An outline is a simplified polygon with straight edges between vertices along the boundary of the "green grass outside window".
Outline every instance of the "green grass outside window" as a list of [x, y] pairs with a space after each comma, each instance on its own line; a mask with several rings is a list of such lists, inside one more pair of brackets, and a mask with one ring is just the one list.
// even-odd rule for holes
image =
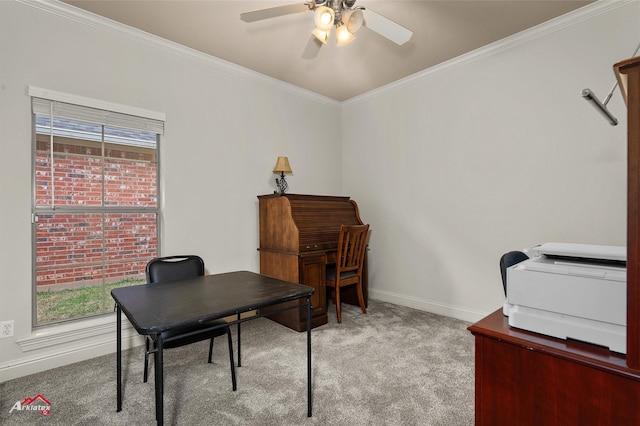
[[40, 324], [77, 317], [82, 317], [104, 313], [113, 311], [114, 302], [110, 294], [110, 289], [146, 283], [146, 280], [126, 280], [111, 284], [83, 287], [53, 291], [39, 291], [37, 299], [37, 317]]

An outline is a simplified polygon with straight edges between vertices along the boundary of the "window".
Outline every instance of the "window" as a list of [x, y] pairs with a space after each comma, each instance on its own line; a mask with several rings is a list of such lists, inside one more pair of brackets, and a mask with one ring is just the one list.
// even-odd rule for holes
[[163, 131], [163, 121], [32, 96], [33, 118], [33, 201], [32, 205], [34, 260], [34, 324], [38, 325], [113, 312], [113, 301], [109, 293], [112, 287], [143, 283], [145, 264], [158, 253], [159, 209], [158, 195], [158, 140]]

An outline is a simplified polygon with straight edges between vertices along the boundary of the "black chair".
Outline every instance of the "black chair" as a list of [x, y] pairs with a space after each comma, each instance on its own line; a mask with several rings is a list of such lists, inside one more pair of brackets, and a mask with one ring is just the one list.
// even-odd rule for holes
[[[213, 344], [214, 338], [226, 334], [228, 338], [229, 352], [233, 391], [236, 391], [236, 378], [231, 334], [229, 325], [225, 320], [219, 319], [192, 326], [169, 330], [162, 333], [163, 345], [165, 349], [174, 348], [205, 340], [210, 339], [208, 363], [212, 363]], [[192, 278], [204, 275], [204, 262], [199, 256], [189, 255], [182, 256], [171, 256], [152, 259], [146, 266], [146, 273], [147, 283], [157, 283]], [[144, 382], [147, 382], [148, 374], [148, 365], [149, 355], [154, 351], [149, 349], [151, 341], [155, 351], [156, 343], [153, 337], [147, 336], [146, 343], [144, 371]], [[205, 330], [218, 324], [222, 327], [212, 330]]]
[[530, 258], [524, 253], [520, 251], [511, 251], [502, 255], [499, 262], [505, 297], [507, 296], [507, 268]]

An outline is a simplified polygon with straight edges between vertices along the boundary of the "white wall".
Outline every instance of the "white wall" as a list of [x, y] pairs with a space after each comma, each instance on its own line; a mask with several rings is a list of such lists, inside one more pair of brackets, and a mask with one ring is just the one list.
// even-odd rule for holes
[[160, 150], [163, 211], [162, 253], [197, 253], [203, 257], [209, 272], [243, 269], [258, 271], [258, 220], [257, 195], [271, 193], [275, 188], [273, 170], [277, 156], [288, 155], [294, 174], [288, 178], [291, 193], [340, 193], [342, 180], [334, 159], [340, 158], [340, 104], [235, 66], [183, 49], [118, 25], [95, 24], [87, 14], [74, 15], [73, 10], [63, 4], [49, 3], [31, 5], [0, 0], [0, 255], [0, 320], [15, 320], [15, 338], [0, 339], [0, 381], [92, 356], [115, 351], [114, 318], [92, 321], [93, 333], [81, 333], [75, 324], [32, 332], [31, 309], [32, 286], [30, 202], [31, 192], [31, 117], [28, 85], [86, 97], [166, 113], [166, 132]]
[[[167, 121], [161, 152], [164, 217], [163, 253], [194, 252], [203, 255], [210, 272], [238, 269], [258, 270], [257, 194], [273, 192], [272, 168], [278, 155], [288, 155], [295, 173], [288, 179], [292, 193], [350, 195], [359, 203], [362, 219], [371, 224], [370, 296], [472, 321], [498, 308], [503, 300], [497, 261], [503, 252], [551, 240], [609, 244], [625, 244], [626, 119], [623, 102], [618, 91], [608, 105], [622, 123], [613, 128], [581, 98], [580, 91], [588, 86], [602, 98], [615, 82], [610, 65], [629, 56], [640, 39], [640, 3], [604, 2], [355, 99], [339, 104], [259, 75], [120, 27], [98, 24], [58, 3], [30, 4], [0, 1], [0, 190], [0, 320], [16, 320], [16, 338], [0, 339], [0, 381], [116, 350], [113, 318], [96, 320], [87, 334], [75, 324], [32, 332], [31, 321], [30, 110], [28, 85], [166, 113]], [[334, 158], [343, 156], [342, 169], [336, 169]]]
[[343, 104], [342, 124], [344, 192], [358, 200], [364, 220], [371, 224], [370, 296], [472, 321], [500, 308], [504, 296], [497, 262], [502, 253], [549, 241], [626, 245], [626, 109], [618, 89], [608, 105], [621, 123], [613, 128], [581, 96], [582, 88], [591, 88], [602, 100], [616, 81], [611, 65], [630, 56], [640, 40], [640, 2], [603, 2], [505, 40]]

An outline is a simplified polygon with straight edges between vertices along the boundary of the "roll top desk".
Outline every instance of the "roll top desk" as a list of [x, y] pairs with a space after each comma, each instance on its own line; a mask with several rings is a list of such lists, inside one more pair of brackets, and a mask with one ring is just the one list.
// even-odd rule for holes
[[[327, 323], [326, 266], [335, 263], [340, 228], [341, 224], [362, 224], [356, 202], [349, 197], [337, 196], [287, 194], [270, 194], [259, 196], [260, 273], [277, 278], [310, 286], [316, 289], [312, 297], [312, 327], [316, 327]], [[291, 310], [286, 312], [271, 314], [269, 318], [297, 331], [306, 331], [306, 315], [304, 311]], [[344, 303], [358, 304], [354, 288], [347, 288], [341, 296]], [[366, 260], [363, 287], [365, 304], [368, 298]]]

